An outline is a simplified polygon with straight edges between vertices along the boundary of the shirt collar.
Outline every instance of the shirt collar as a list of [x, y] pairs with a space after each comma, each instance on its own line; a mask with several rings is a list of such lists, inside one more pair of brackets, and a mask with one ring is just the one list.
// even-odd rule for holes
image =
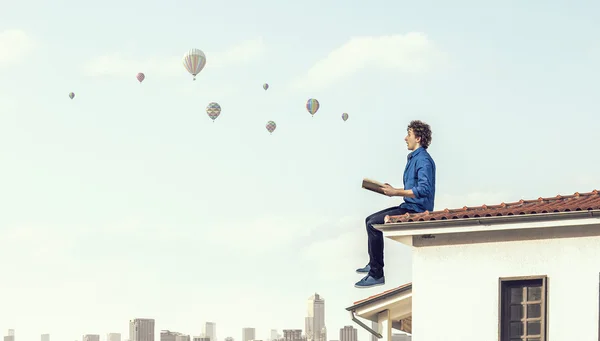
[[410, 160], [413, 156], [417, 155], [422, 151], [423, 147], [419, 147], [421, 146], [418, 147], [413, 151], [408, 154], [408, 159]]

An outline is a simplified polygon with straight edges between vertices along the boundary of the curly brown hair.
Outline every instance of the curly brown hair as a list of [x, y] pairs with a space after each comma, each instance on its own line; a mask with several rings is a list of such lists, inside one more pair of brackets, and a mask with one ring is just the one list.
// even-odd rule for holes
[[410, 122], [407, 128], [407, 131], [412, 130], [416, 138], [420, 138], [420, 145], [425, 149], [427, 149], [431, 143], [432, 135], [431, 129], [429, 125], [419, 120], [414, 120]]

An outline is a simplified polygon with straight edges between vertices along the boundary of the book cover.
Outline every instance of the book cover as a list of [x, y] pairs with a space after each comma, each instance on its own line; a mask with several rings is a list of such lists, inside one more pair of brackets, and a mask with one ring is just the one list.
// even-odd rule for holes
[[364, 178], [362, 182], [362, 188], [378, 193], [383, 194], [385, 195], [382, 188], [384, 185], [384, 183], [379, 182], [375, 180]]

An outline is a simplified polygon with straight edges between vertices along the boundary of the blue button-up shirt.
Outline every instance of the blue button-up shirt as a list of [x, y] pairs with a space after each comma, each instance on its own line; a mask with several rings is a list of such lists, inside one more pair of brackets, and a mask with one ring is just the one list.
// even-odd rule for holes
[[401, 208], [405, 208], [416, 212], [433, 211], [434, 206], [436, 166], [435, 163], [425, 148], [420, 147], [408, 155], [407, 162], [403, 178], [405, 190], [412, 190], [415, 198], [404, 197], [405, 202], [400, 205]]

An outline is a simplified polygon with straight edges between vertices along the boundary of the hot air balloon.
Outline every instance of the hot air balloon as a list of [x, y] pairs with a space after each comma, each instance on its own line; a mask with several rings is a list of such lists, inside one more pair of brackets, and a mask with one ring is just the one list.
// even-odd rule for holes
[[136, 77], [139, 82], [142, 83], [142, 82], [145, 78], [145, 77], [144, 73], [141, 73], [141, 72], [137, 74]]
[[345, 121], [348, 119], [349, 115], [347, 113], [343, 113], [342, 115], [342, 119]]
[[72, 92], [70, 92], [69, 95], [70, 99], [73, 99], [75, 96], [76, 95]]
[[266, 91], [269, 87], [270, 86], [266, 83], [263, 84], [263, 89]]
[[189, 73], [193, 75], [193, 80], [196, 80], [196, 75], [202, 71], [206, 64], [206, 58], [205, 54], [200, 49], [193, 48], [187, 52], [184, 56], [182, 61], [184, 66]]
[[208, 115], [213, 121], [214, 122], [216, 118], [220, 115], [221, 111], [221, 108], [219, 104], [215, 102], [210, 102], [212, 103], [209, 103], [206, 109], [206, 111]]
[[306, 107], [309, 113], [314, 116], [314, 115], [318, 110], [320, 106], [318, 100], [314, 99], [309, 99], [306, 104]]
[[266, 129], [271, 133], [276, 129], [276, 123], [273, 121], [268, 121], [266, 125]]

